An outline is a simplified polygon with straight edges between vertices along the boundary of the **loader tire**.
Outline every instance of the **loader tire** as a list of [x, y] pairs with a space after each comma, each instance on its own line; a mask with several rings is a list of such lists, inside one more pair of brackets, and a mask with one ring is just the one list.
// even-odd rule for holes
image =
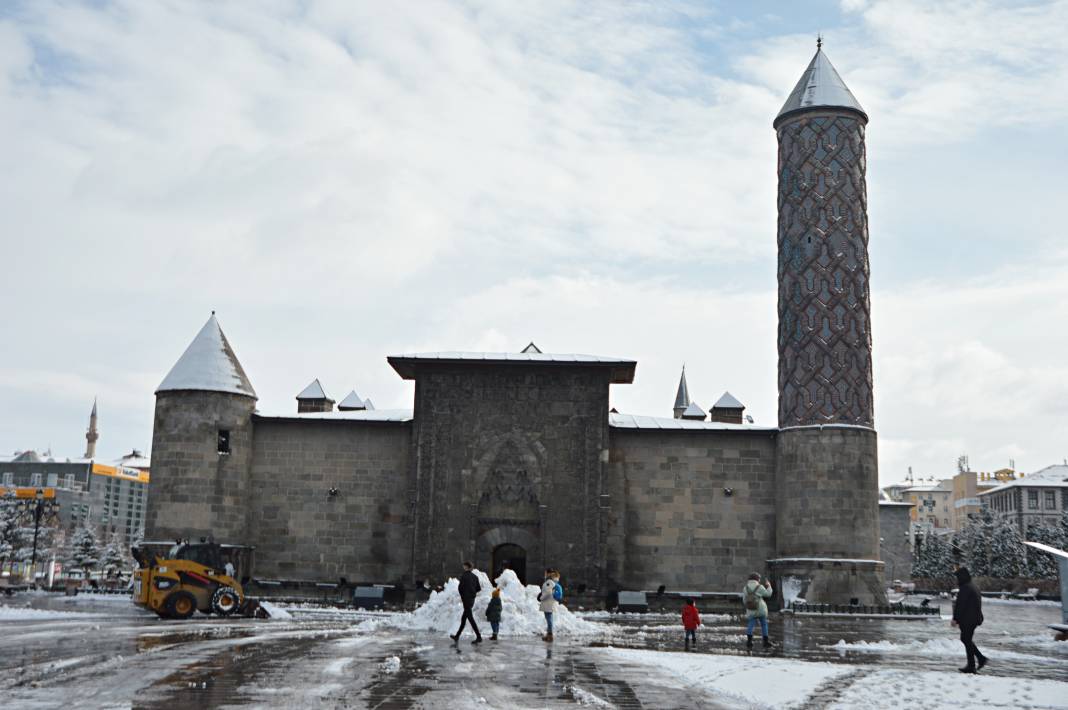
[[197, 608], [196, 598], [190, 592], [179, 590], [168, 596], [164, 603], [164, 607], [169, 618], [182, 619], [188, 619], [194, 614]]
[[227, 586], [222, 586], [215, 591], [211, 599], [210, 610], [221, 617], [229, 616], [236, 612], [239, 607], [241, 602], [239, 593], [233, 587]]

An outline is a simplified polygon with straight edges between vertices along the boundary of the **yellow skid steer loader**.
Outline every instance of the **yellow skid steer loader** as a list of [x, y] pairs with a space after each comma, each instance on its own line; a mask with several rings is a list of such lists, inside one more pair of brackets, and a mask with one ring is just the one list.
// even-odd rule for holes
[[256, 616], [260, 604], [247, 598], [241, 585], [233, 576], [232, 566], [229, 571], [219, 544], [212, 542], [179, 542], [172, 546], [166, 556], [153, 555], [145, 548], [133, 547], [132, 552], [139, 565], [133, 579], [133, 602], [155, 612], [163, 618], [188, 619], [198, 610], [204, 614]]

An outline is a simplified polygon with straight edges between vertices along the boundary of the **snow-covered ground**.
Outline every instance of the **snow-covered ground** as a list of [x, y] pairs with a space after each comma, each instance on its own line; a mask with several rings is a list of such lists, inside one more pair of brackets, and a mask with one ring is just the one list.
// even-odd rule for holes
[[[989, 604], [976, 641], [993, 660], [978, 678], [956, 673], [964, 658], [954, 630], [941, 618], [923, 622], [863, 619], [772, 618], [772, 635], [781, 647], [746, 655], [741, 619], [708, 613], [698, 634], [699, 653], [681, 653], [682, 637], [677, 614], [559, 613], [564, 627], [553, 645], [539, 640], [544, 622], [529, 589], [505, 578], [504, 638], [499, 642], [453, 644], [447, 636], [459, 621], [460, 606], [455, 594], [442, 593], [415, 613], [401, 614], [276, 603], [272, 620], [196, 617], [184, 622], [158, 619], [117, 596], [22, 594], [0, 601], [0, 694], [6, 707], [33, 708], [88, 707], [303, 707], [525, 708], [532, 707], [649, 708], [892, 707], [897, 708], [1068, 707], [1068, 643], [1054, 642], [1044, 625], [1059, 618], [1059, 610], [1049, 605]], [[483, 621], [485, 599], [479, 599], [475, 615]]]

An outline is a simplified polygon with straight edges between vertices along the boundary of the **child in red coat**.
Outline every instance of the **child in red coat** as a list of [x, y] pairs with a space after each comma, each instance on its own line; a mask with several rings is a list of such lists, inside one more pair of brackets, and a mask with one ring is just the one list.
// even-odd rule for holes
[[685, 644], [686, 650], [690, 650], [692, 640], [694, 647], [696, 646], [696, 629], [701, 623], [699, 613], [693, 598], [687, 598], [684, 606], [682, 610], [682, 621], [685, 631]]

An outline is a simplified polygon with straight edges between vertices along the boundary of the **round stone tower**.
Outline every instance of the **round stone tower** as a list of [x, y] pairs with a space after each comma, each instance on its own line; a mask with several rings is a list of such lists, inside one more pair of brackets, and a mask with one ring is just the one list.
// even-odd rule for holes
[[212, 536], [219, 542], [244, 543], [247, 537], [245, 509], [252, 452], [252, 416], [257, 399], [253, 388], [213, 314], [157, 389], [152, 448], [151, 490], [147, 502], [145, 535], [147, 540], [163, 540]]
[[778, 375], [779, 393], [777, 559], [772, 561], [773, 575], [798, 579], [802, 597], [811, 602], [884, 604], [885, 588], [879, 553], [876, 435], [873, 421], [865, 135], [868, 117], [817, 44], [816, 54], [773, 123], [778, 137]]

